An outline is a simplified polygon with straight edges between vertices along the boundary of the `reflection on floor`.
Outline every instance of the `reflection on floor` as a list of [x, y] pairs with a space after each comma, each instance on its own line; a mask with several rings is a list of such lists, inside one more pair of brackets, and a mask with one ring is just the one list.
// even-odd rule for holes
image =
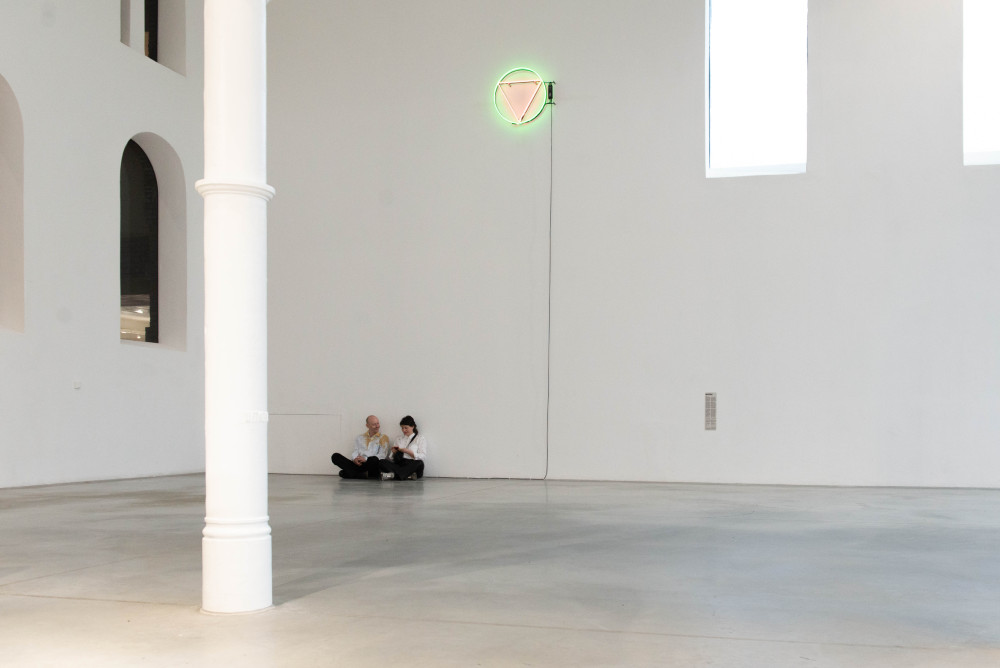
[[200, 613], [200, 533], [203, 526], [203, 476], [189, 476], [0, 490], [0, 665], [7, 666], [522, 666], [1000, 666], [1000, 490], [853, 489], [623, 483], [434, 479], [411, 482], [346, 481], [328, 476], [270, 476], [275, 608], [253, 615], [213, 616]]

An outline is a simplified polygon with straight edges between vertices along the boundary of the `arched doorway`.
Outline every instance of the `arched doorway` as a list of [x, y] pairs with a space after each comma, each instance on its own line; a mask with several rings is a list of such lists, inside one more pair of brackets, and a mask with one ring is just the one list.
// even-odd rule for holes
[[130, 140], [123, 153], [121, 165], [121, 221], [120, 276], [121, 307], [120, 318], [120, 339], [158, 343], [159, 323], [158, 285], [159, 253], [158, 247], [159, 205], [157, 180], [152, 164], [146, 154], [136, 142]]

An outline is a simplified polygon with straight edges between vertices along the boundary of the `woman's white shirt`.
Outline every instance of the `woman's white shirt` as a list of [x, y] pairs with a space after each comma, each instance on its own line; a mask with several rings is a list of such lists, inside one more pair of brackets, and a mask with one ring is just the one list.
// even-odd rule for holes
[[411, 438], [406, 436], [400, 436], [395, 440], [394, 445], [397, 448], [407, 448], [414, 452], [413, 456], [403, 452], [404, 459], [416, 459], [421, 460], [425, 459], [427, 450], [427, 443], [425, 438], [418, 434]]

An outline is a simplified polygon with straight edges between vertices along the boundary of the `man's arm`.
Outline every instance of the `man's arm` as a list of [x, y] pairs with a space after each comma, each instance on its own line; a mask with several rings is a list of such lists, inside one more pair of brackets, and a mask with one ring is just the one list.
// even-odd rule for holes
[[359, 465], [364, 462], [367, 457], [363, 453], [365, 446], [365, 441], [364, 434], [356, 436], [354, 449], [352, 453], [352, 459], [354, 463]]

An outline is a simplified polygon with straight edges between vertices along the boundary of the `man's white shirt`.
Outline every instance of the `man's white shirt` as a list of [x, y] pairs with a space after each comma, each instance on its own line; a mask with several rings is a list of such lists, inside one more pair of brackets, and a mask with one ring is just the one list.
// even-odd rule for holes
[[387, 458], [390, 448], [390, 442], [388, 436], [379, 432], [373, 436], [369, 436], [368, 432], [365, 432], [356, 437], [354, 450], [351, 459], [356, 459], [359, 455], [366, 458], [374, 456], [382, 459]]

